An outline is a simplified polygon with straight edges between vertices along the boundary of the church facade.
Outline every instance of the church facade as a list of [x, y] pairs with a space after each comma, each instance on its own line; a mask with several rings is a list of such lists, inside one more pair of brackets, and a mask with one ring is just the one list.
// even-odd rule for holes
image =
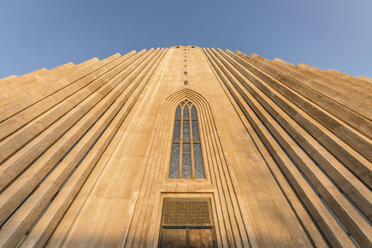
[[117, 54], [102, 60], [95, 58], [77, 65], [69, 63], [50, 70], [43, 69], [21, 76], [11, 76], [0, 80], [0, 247], [276, 247], [372, 247], [372, 121], [372, 79], [363, 76], [355, 77], [333, 70], [324, 71], [305, 64], [294, 65], [279, 59], [268, 60], [255, 54], [250, 56], [238, 51], [182, 46], [134, 51], [124, 55]]

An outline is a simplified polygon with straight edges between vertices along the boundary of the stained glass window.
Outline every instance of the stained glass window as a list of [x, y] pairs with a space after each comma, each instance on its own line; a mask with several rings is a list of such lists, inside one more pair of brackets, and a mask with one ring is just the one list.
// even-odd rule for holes
[[173, 144], [172, 145], [172, 151], [171, 155], [170, 170], [169, 177], [172, 178], [178, 178], [179, 176], [178, 168], [179, 166], [179, 148], [180, 144], [175, 143]]
[[195, 173], [195, 177], [198, 178], [202, 178], [206, 177], [204, 175], [203, 163], [201, 149], [201, 145], [196, 143], [193, 148], [194, 149], [193, 154], [194, 152], [194, 157]]
[[184, 178], [188, 179], [205, 178], [204, 168], [203, 163], [201, 143], [198, 121], [197, 111], [193, 104], [187, 100], [183, 100], [176, 109], [173, 136], [173, 140], [169, 174], [169, 178]]
[[192, 178], [191, 160], [191, 155], [190, 144], [185, 143], [183, 144], [182, 161], [182, 178]]
[[180, 120], [176, 120], [175, 123], [174, 128], [173, 141], [175, 142], [179, 142], [180, 140]]
[[177, 120], [181, 120], [181, 108], [179, 105], [176, 110], [176, 111], [175, 119]]

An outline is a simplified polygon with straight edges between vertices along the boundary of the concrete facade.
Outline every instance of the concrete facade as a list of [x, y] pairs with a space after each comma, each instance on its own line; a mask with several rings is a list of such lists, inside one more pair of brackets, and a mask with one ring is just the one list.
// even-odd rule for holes
[[[249, 56], [242, 53], [190, 46], [178, 46], [168, 48], [133, 51], [125, 55], [116, 54], [103, 60], [93, 59], [77, 65], [69, 63], [50, 70], [43, 69], [18, 77], [13, 75], [0, 80], [0, 247], [168, 247], [177, 246], [204, 247], [372, 247], [372, 110], [372, 79], [363, 76], [355, 77], [332, 70], [324, 71], [304, 64], [294, 65], [279, 59], [268, 60], [255, 54]], [[205, 179], [170, 179], [169, 174], [176, 107], [185, 99], [194, 105], [197, 111]], [[186, 201], [198, 200], [208, 202], [210, 222], [206, 227], [169, 229], [164, 227], [164, 205], [167, 199], [181, 199]]]

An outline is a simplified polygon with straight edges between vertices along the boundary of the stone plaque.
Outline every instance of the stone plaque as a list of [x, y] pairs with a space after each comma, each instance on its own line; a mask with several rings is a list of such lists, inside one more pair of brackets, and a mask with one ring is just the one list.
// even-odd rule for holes
[[212, 220], [210, 198], [164, 198], [163, 215], [162, 222], [162, 226], [212, 226]]

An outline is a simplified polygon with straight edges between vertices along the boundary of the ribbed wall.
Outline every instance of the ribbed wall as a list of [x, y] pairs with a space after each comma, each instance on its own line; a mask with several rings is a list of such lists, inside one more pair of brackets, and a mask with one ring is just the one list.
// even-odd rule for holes
[[[90, 216], [85, 220], [78, 214], [81, 208], [76, 199], [85, 186], [82, 198], [93, 188], [98, 180], [87, 183], [102, 158], [108, 159], [113, 153], [117, 158], [110, 165], [124, 168], [130, 173], [139, 167], [131, 182], [136, 185], [129, 188], [118, 199], [127, 199], [128, 208], [119, 209], [130, 217], [120, 220], [121, 236], [114, 241], [80, 241], [87, 247], [111, 245], [126, 247], [157, 247], [162, 197], [170, 193], [173, 198], [176, 194], [204, 195], [212, 198], [218, 245], [222, 247], [269, 247], [282, 240], [270, 240], [265, 243], [265, 235], [281, 225], [290, 233], [290, 228], [279, 221], [284, 216], [291, 216], [302, 229], [294, 235], [304, 247], [372, 247], [372, 79], [363, 76], [355, 77], [333, 70], [324, 71], [305, 64], [294, 65], [279, 59], [268, 60], [255, 54], [250, 56], [238, 51], [189, 47], [195, 49], [188, 54], [177, 49], [154, 49], [131, 52], [123, 56], [117, 54], [102, 60], [95, 58], [77, 65], [69, 63], [50, 70], [43, 69], [18, 77], [13, 75], [0, 80], [0, 247], [67, 247], [75, 241], [69, 236], [75, 220], [81, 218], [88, 223], [96, 217]], [[207, 178], [197, 182], [171, 181], [166, 177], [169, 166], [171, 139], [175, 107], [185, 98], [197, 106], [200, 118], [201, 142]], [[247, 189], [254, 190], [252, 185], [244, 181], [238, 171], [253, 173], [247, 164], [232, 163], [258, 157], [252, 155], [234, 160], [225, 150], [231, 151], [236, 148], [228, 139], [222, 121], [224, 114], [235, 117], [245, 129], [245, 134], [253, 143], [268, 174], [266, 178], [272, 178], [276, 185], [265, 191], [269, 199], [288, 203], [288, 207], [271, 205], [261, 211], [272, 211], [279, 216], [277, 225], [270, 223], [266, 230], [249, 211], [259, 208], [267, 198], [247, 195]], [[129, 126], [143, 137], [135, 147], [145, 147], [146, 151], [117, 155], [110, 146]], [[230, 102], [235, 113], [224, 113], [222, 107], [217, 108], [218, 97]], [[200, 81], [208, 77], [211, 93], [187, 77], [191, 74]], [[131, 122], [137, 105], [153, 121], [146, 126], [146, 119], [140, 119], [141, 114], [136, 112], [135, 120]], [[136, 163], [127, 163], [129, 156], [136, 157]], [[140, 120], [142, 131], [132, 127]], [[275, 198], [276, 186], [282, 195]], [[112, 181], [118, 183], [124, 189], [126, 182]], [[103, 175], [102, 167], [94, 178]], [[206, 73], [207, 77], [198, 77], [197, 73]], [[282, 242], [289, 242], [290, 237], [286, 236]], [[248, 149], [244, 155], [256, 152]], [[102, 193], [104, 200], [112, 200]], [[137, 136], [132, 135], [130, 140], [135, 141]], [[256, 177], [265, 178], [263, 172]], [[193, 58], [198, 64], [192, 67]], [[205, 65], [204, 72], [197, 70]], [[146, 98], [153, 104], [147, 106]], [[287, 247], [285, 243], [280, 243], [280, 247]]]
[[[236, 185], [236, 179], [232, 176], [226, 163], [225, 156], [223, 152], [209, 104], [202, 96], [192, 90], [184, 89], [169, 96], [164, 103], [153, 133], [154, 137], [147, 153], [148, 160], [146, 162], [148, 169], [144, 178], [144, 183], [141, 187], [127, 239], [125, 242], [125, 247], [151, 247], [156, 246], [157, 237], [159, 232], [159, 226], [155, 229], [156, 231], [150, 229], [153, 223], [158, 223], [159, 216], [152, 214], [158, 212], [157, 208], [162, 205], [160, 203], [161, 192], [165, 195], [174, 192], [180, 192], [184, 194], [191, 192], [203, 195], [208, 195], [211, 191], [214, 192], [213, 204], [215, 207], [216, 217], [217, 243], [222, 247], [251, 247], [249, 239], [249, 220], [245, 217], [244, 205], [238, 202], [237, 197], [239, 190]], [[163, 175], [168, 173], [168, 160], [169, 156], [161, 156], [161, 154], [170, 154], [169, 146], [172, 133], [167, 130], [173, 130], [173, 121], [176, 107], [186, 98], [193, 103], [198, 112], [200, 127], [201, 143], [203, 144], [204, 162], [204, 166], [207, 180], [187, 181], [187, 188], [179, 189], [179, 184], [178, 180], [168, 180], [164, 181]]]
[[[316, 225], [332, 247], [354, 247], [355, 243], [362, 247], [371, 247], [372, 235], [371, 221], [372, 217], [371, 171], [372, 147], [371, 139], [372, 131], [371, 112], [372, 106], [372, 86], [369, 82], [351, 76], [347, 77], [331, 71], [326, 72], [306, 65], [295, 66], [280, 60], [269, 61], [257, 55], [248, 56], [238, 51], [234, 53], [228, 50], [203, 49], [207, 58], [226, 88], [226, 93], [232, 97], [247, 120], [245, 126], [252, 126], [256, 136], [255, 142], [262, 152], [266, 149], [274, 160], [272, 172], [285, 192], [287, 182]], [[310, 235], [317, 237], [306, 223], [307, 219], [301, 208], [294, 208]], [[290, 201], [297, 204], [290, 191], [285, 193]], [[284, 175], [286, 181], [280, 179]]]
[[101, 61], [94, 59], [78, 65], [68, 64], [48, 71], [44, 70], [1, 82], [2, 92], [1, 98], [0, 147], [0, 193], [0, 247], [40, 247], [44, 246], [90, 173], [141, 94], [165, 53], [166, 49], [151, 49], [137, 53], [133, 51], [123, 56], [116, 54]]

